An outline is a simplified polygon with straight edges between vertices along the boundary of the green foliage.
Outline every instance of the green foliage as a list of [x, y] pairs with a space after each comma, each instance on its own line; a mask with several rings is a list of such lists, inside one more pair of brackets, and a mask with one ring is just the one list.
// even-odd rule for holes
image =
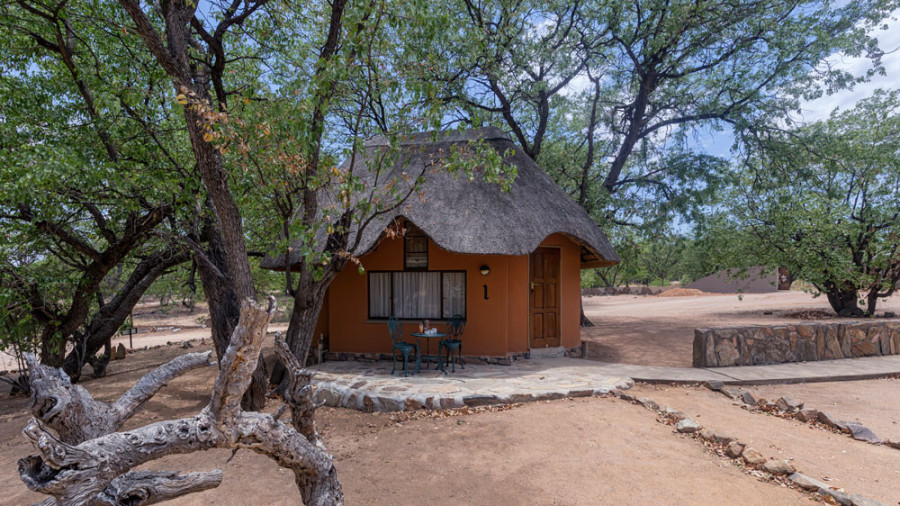
[[129, 286], [127, 282], [140, 262], [162, 252], [176, 252], [174, 223], [192, 213], [197, 204], [198, 182], [190, 170], [190, 148], [184, 138], [173, 134], [180, 126], [167, 101], [172, 89], [161, 71], [153, 67], [139, 40], [120, 27], [127, 26], [125, 13], [117, 5], [106, 2], [83, 2], [50, 7], [32, 2], [0, 5], [0, 38], [13, 43], [0, 46], [0, 212], [0, 284], [20, 307], [26, 307], [33, 324], [43, 326], [44, 351], [65, 352], [66, 340], [81, 339], [104, 305], [109, 312], [118, 305], [116, 295]]
[[724, 253], [732, 258], [771, 267], [786, 266], [794, 276], [810, 283], [820, 292], [828, 295], [833, 308], [855, 310], [858, 291], [868, 292], [868, 313], [873, 313], [877, 299], [892, 294], [900, 277], [900, 99], [899, 92], [877, 92], [874, 96], [863, 100], [852, 110], [834, 112], [829, 119], [779, 135], [753, 139], [744, 166], [736, 168], [731, 193], [731, 207], [720, 228], [731, 248]]
[[[669, 233], [664, 230], [660, 230], [641, 236], [637, 236], [638, 229], [630, 228], [620, 228], [612, 238], [617, 251], [622, 258], [622, 262], [614, 266], [582, 271], [581, 287], [609, 287], [636, 284], [665, 286], [676, 280], [686, 284], [718, 270], [713, 262], [713, 257], [708, 248], [707, 239]], [[622, 235], [622, 231], [631, 233]]]
[[776, 118], [789, 123], [803, 100], [838, 90], [865, 79], [827, 64], [827, 59], [836, 54], [868, 58], [874, 64], [870, 74], [883, 71], [875, 32], [898, 5], [895, 0], [838, 3], [815, 0], [738, 1], [725, 8], [719, 3], [688, 0], [594, 1], [449, 0], [433, 4], [432, 10], [453, 12], [442, 36], [425, 40], [413, 50], [417, 59], [433, 62], [435, 86], [452, 107], [446, 118], [463, 123], [505, 125], [514, 139], [601, 223], [609, 222], [654, 228], [680, 220], [694, 220], [707, 211], [727, 162], [698, 151], [695, 134], [771, 124]]
[[19, 298], [14, 291], [0, 286], [0, 351], [12, 354], [16, 358], [19, 371], [25, 371], [24, 353], [28, 352], [35, 353], [39, 348], [40, 324], [31, 317], [31, 308]]

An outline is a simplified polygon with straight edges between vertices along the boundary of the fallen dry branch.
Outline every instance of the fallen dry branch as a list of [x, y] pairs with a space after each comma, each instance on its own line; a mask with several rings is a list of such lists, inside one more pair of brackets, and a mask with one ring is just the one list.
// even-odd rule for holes
[[214, 448], [249, 449], [269, 456], [281, 466], [292, 470], [304, 504], [320, 506], [343, 504], [342, 491], [331, 456], [326, 452], [315, 430], [311, 376], [295, 360], [285, 359], [292, 382], [284, 400], [294, 417], [291, 425], [280, 422], [272, 415], [241, 410], [241, 397], [250, 384], [258, 359], [264, 335], [275, 308], [274, 299], [270, 298], [269, 308], [263, 309], [248, 299], [242, 304], [240, 321], [233, 333], [214, 385], [210, 403], [195, 417], [157, 422], [127, 432], [114, 432], [172, 377], [209, 362], [210, 353], [190, 354], [177, 358], [149, 373], [115, 403], [104, 403], [93, 400], [84, 388], [71, 384], [64, 372], [39, 365], [31, 356], [30, 369], [35, 386], [33, 397], [33, 418], [23, 432], [39, 453], [19, 460], [19, 475], [30, 489], [53, 497], [43, 503], [64, 505], [151, 504], [218, 486], [222, 478], [221, 470], [181, 475], [170, 472], [131, 471], [136, 467], [166, 455], [187, 453]]
[[98, 402], [82, 387], [71, 383], [69, 377], [63, 370], [41, 365], [33, 354], [27, 354], [26, 358], [33, 385], [32, 398], [32, 413], [36, 418], [55, 431], [61, 440], [69, 444], [77, 444], [118, 430], [139, 408], [171, 379], [190, 370], [210, 364], [211, 352], [186, 354], [160, 366], [143, 377], [115, 403]]

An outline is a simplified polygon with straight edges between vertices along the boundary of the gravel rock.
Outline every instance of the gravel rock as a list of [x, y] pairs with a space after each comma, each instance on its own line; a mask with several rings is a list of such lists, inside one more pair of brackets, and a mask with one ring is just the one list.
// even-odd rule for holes
[[751, 447], [746, 447], [742, 453], [742, 457], [746, 463], [753, 465], [759, 465], [764, 464], [768, 460], [760, 452], [755, 449]]
[[795, 472], [795, 468], [786, 460], [768, 460], [763, 465], [763, 469], [771, 474], [780, 475], [789, 475]]
[[777, 408], [782, 411], [790, 413], [794, 413], [803, 408], [804, 403], [789, 397], [780, 397], [775, 403]]
[[658, 404], [654, 401], [646, 397], [641, 397], [636, 400], [644, 407], [651, 410], [656, 410], [659, 408]]
[[689, 418], [685, 418], [678, 421], [676, 425], [676, 430], [680, 433], [693, 433], [701, 430], [703, 426]]
[[715, 431], [711, 429], [702, 429], [699, 434], [702, 439], [712, 442], [726, 445], [732, 442], [735, 438], [729, 435]]
[[807, 423], [816, 421], [818, 419], [819, 411], [815, 409], [808, 408], [806, 409], [801, 409], [794, 415], [797, 420]]
[[716, 431], [713, 434], [714, 441], [718, 443], [727, 445], [734, 441], [736, 438], [726, 433]]
[[789, 476], [789, 479], [796, 485], [805, 490], [816, 490], [829, 488], [824, 483], [802, 474], [795, 472]]
[[858, 494], [854, 494], [850, 496], [852, 506], [887, 506], [883, 503]]
[[849, 429], [852, 437], [855, 439], [875, 444], [881, 444], [883, 441], [868, 428], [861, 424], [853, 422], [848, 422], [845, 424]]
[[817, 418], [819, 422], [825, 425], [842, 431], [845, 430], [849, 430], [845, 423], [839, 420], [830, 414], [824, 411], [820, 411]]
[[863, 502], [872, 500], [858, 495], [850, 496], [842, 491], [833, 489], [826, 484], [800, 473], [795, 473], [788, 477], [796, 485], [805, 490], [817, 491], [820, 493], [830, 497], [833, 502], [845, 506], [874, 506], [883, 505], [877, 501], [869, 502]]
[[666, 417], [671, 419], [675, 421], [679, 421], [687, 418], [685, 414], [670, 407], [666, 407], [664, 413]]
[[892, 448], [896, 449], [900, 449], [900, 441], [890, 440], [886, 440], [885, 439], [884, 444]]
[[724, 384], [722, 381], [714, 380], [710, 380], [705, 383], [705, 386], [709, 389], [715, 391], [720, 391], [724, 388]]
[[746, 404], [753, 406], [757, 406], [759, 400], [752, 392], [748, 391], [744, 391], [741, 395], [741, 400]]
[[852, 500], [849, 495], [842, 491], [836, 490], [829, 488], [824, 489], [820, 489], [820, 492], [823, 492], [834, 499], [834, 501], [843, 506], [853, 506]]
[[740, 399], [743, 391], [740, 389], [733, 387], [725, 387], [720, 391], [729, 397], [733, 399]]
[[726, 455], [731, 458], [738, 458], [744, 450], [745, 446], [737, 441], [731, 441], [727, 446], [725, 450]]

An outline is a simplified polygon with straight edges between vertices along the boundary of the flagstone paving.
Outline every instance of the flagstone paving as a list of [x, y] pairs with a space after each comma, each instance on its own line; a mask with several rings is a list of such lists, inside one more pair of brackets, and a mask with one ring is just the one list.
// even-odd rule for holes
[[327, 405], [370, 411], [399, 411], [407, 409], [443, 409], [496, 404], [505, 404], [570, 397], [602, 395], [614, 389], [628, 389], [637, 381], [675, 383], [699, 383], [714, 381], [737, 385], [855, 380], [900, 375], [900, 355], [802, 363], [718, 368], [679, 368], [607, 363], [589, 360], [541, 357], [515, 361], [509, 366], [468, 364], [465, 369], [445, 375], [435, 370], [423, 370], [420, 374], [404, 377], [400, 373], [390, 376], [391, 362], [370, 363], [349, 361], [327, 362], [313, 367], [317, 399]]
[[445, 375], [435, 370], [424, 370], [418, 374], [406, 377], [400, 373], [390, 376], [391, 362], [366, 363], [349, 361], [324, 363], [313, 367], [317, 399], [327, 405], [370, 411], [399, 411], [407, 409], [445, 409], [484, 405], [505, 404], [571, 397], [581, 397], [605, 394], [614, 389], [628, 389], [635, 383], [627, 377], [614, 377], [596, 369], [596, 362], [562, 358], [518, 360], [509, 366], [468, 364], [464, 370], [457, 368], [456, 372]]

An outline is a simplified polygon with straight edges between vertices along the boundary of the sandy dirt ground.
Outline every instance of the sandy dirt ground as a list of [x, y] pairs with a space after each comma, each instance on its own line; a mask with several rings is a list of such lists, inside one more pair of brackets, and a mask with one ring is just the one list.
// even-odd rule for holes
[[[348, 505], [467, 504], [523, 505], [672, 504], [721, 505], [740, 497], [743, 505], [813, 504], [808, 497], [780, 485], [759, 481], [689, 438], [673, 433], [672, 428], [656, 421], [654, 413], [612, 397], [529, 403], [506, 410], [440, 418], [422, 411], [409, 420], [392, 414], [368, 414], [340, 409], [322, 408], [319, 419], [326, 445], [335, 456]], [[283, 505], [299, 503], [291, 474], [260, 455], [242, 450], [227, 464], [230, 451], [213, 451], [194, 455], [171, 456], [146, 466], [150, 469], [206, 470], [218, 467], [225, 471], [224, 483], [217, 489], [186, 497], [172, 504], [230, 504]], [[22, 485], [15, 469], [15, 462], [32, 451], [20, 433], [27, 420], [28, 399], [0, 397], [0, 476], [1, 504], [26, 504], [42, 498]], [[129, 427], [197, 412], [206, 402], [215, 369], [198, 370], [172, 381], [129, 423]], [[130, 354], [126, 360], [111, 363], [108, 377], [83, 383], [99, 399], [113, 400], [153, 366], [184, 351], [173, 346]]]
[[[701, 387], [638, 385], [628, 393], [638, 396], [647, 396], [663, 406], [669, 406], [686, 414], [706, 427], [726, 433], [755, 448], [769, 458], [790, 459], [795, 467], [805, 474], [833, 486], [889, 504], [899, 504], [900, 494], [900, 451], [884, 446], [878, 446], [855, 440], [847, 436], [793, 420], [786, 419], [761, 412], [750, 412], [720, 393]], [[790, 386], [754, 387], [748, 389], [769, 399], [788, 394], [814, 408], [830, 411], [827, 399], [833, 403], [833, 412], [848, 420], [858, 420], [883, 437], [891, 437], [899, 432], [896, 424], [900, 418], [897, 409], [900, 398], [900, 380], [894, 379], [829, 384], [823, 383]], [[835, 392], [842, 392], [846, 395], [841, 399]]]
[[[127, 350], [144, 348], [195, 340], [209, 340], [211, 336], [211, 331], [205, 324], [207, 317], [206, 303], [198, 303], [192, 311], [176, 306], [162, 308], [156, 303], [136, 305], [133, 315], [135, 326], [140, 331], [132, 335], [116, 335], [112, 340], [112, 346], [124, 345]], [[7, 353], [0, 352], [0, 371], [13, 371], [18, 368], [14, 357]], [[285, 322], [272, 322], [269, 328], [271, 332], [286, 331], [288, 324]], [[286, 320], [286, 316], [282, 314], [280, 319]]]
[[[735, 294], [675, 297], [637, 296], [596, 296], [583, 298], [585, 314], [596, 325], [582, 330], [582, 339], [587, 342], [588, 358], [609, 362], [679, 367], [691, 367], [694, 329], [700, 327], [764, 324], [784, 324], [810, 321], [794, 317], [785, 317], [785, 313], [809, 310], [828, 316], [832, 311], [824, 297], [815, 298], [798, 290], [763, 294], [746, 294], [739, 297]], [[896, 295], [884, 301], [880, 301], [877, 312], [890, 311], [900, 314], [900, 295]]]
[[[813, 498], [775, 483], [762, 481], [656, 420], [656, 413], [612, 397], [543, 402], [458, 416], [419, 412], [413, 415], [373, 414], [324, 407], [318, 414], [327, 449], [334, 454], [348, 505], [466, 504], [526, 505], [671, 504], [702, 505], [741, 504], [778, 505], [813, 504]], [[808, 475], [891, 504], [900, 502], [900, 451], [868, 445], [821, 429], [741, 409], [725, 397], [704, 388], [638, 385], [633, 392], [686, 412], [702, 424], [726, 432], [757, 447], [765, 456], [793, 459], [796, 466]], [[712, 296], [667, 298], [619, 296], [586, 298], [586, 311], [598, 325], [584, 334], [591, 346], [623, 362], [688, 365], [694, 326], [791, 321], [763, 311], [821, 307], [821, 302], [799, 292], [781, 293], [755, 296]], [[191, 471], [223, 468], [226, 477], [220, 488], [183, 498], [173, 504], [299, 504], [291, 473], [279, 468], [264, 456], [240, 450], [229, 463], [230, 451], [219, 450], [189, 455], [173, 456], [148, 464], [146, 468]], [[873, 380], [864, 382], [757, 387], [754, 391], [767, 398], [788, 395], [847, 419], [858, 420], [886, 439], [900, 436], [898, 409], [900, 380]], [[27, 504], [43, 498], [27, 490], [18, 477], [15, 461], [33, 451], [20, 432], [29, 418], [27, 398], [9, 398], [5, 385], [0, 390], [0, 504]], [[207, 403], [215, 368], [193, 371], [168, 383], [125, 428], [195, 413]], [[127, 360], [111, 362], [106, 378], [85, 381], [83, 385], [100, 400], [113, 400], [153, 367], [184, 352], [210, 349], [196, 344], [188, 351], [175, 344], [128, 354]], [[135, 335], [135, 348], [209, 335], [194, 315], [156, 315], [151, 311], [138, 318], [138, 325], [156, 325], [158, 332]], [[900, 306], [895, 299], [883, 307], [888, 310]], [[184, 329], [172, 334], [171, 327]]]

